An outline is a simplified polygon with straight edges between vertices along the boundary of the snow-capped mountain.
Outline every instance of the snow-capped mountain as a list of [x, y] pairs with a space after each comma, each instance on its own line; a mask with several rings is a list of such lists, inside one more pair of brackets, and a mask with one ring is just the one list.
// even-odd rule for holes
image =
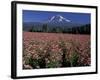
[[54, 16], [53, 16], [49, 19], [48, 19], [46, 23], [47, 23], [50, 28], [50, 26], [53, 27], [59, 27], [66, 28], [76, 26], [78, 24], [75, 24], [69, 19], [64, 18], [62, 15], [56, 15]]
[[69, 19], [67, 19], [60, 15], [55, 15], [51, 17], [47, 20], [39, 22], [33, 22], [23, 23], [24, 28], [22, 29], [26, 30], [26, 31], [31, 29], [33, 25], [35, 28], [36, 29], [42, 29], [43, 25], [46, 24], [47, 24], [48, 28], [51, 29], [56, 28], [60, 28], [65, 29], [75, 27], [82, 26], [82, 24], [73, 23], [75, 22]]
[[48, 22], [71, 22], [71, 20], [67, 19], [60, 15], [56, 15], [56, 16], [51, 17], [49, 21], [48, 19]]

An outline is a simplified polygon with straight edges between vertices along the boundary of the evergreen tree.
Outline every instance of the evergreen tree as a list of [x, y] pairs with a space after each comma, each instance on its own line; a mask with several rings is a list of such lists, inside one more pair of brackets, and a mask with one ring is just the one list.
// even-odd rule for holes
[[43, 24], [42, 29], [43, 32], [48, 32], [48, 28], [47, 24]]

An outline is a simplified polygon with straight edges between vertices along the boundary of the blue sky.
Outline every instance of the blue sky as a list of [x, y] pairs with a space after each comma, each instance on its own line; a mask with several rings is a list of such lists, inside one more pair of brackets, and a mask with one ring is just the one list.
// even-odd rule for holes
[[77, 13], [63, 12], [58, 12], [44, 11], [39, 11], [27, 10], [23, 10], [23, 22], [40, 22], [49, 20], [52, 16], [59, 15], [63, 16], [65, 18], [70, 20], [75, 23], [86, 24], [90, 23], [91, 17], [92, 16], [88, 13]]

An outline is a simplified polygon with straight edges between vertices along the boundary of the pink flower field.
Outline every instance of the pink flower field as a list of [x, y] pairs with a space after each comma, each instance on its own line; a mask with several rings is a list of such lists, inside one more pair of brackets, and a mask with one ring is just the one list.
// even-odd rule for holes
[[91, 55], [90, 50], [91, 52], [90, 43], [91, 43], [90, 40], [90, 35], [73, 34], [54, 33], [50, 33], [36, 32], [23, 32], [23, 69], [32, 69], [49, 68], [53, 68], [70, 67], [77, 67], [90, 66], [91, 64]]

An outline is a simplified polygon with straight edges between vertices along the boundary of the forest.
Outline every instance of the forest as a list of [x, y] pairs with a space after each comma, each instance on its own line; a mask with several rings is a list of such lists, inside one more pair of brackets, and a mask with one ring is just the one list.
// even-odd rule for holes
[[41, 29], [39, 28], [40, 29], [37, 28], [33, 25], [29, 31], [30, 32], [41, 32], [54, 33], [65, 33], [78, 34], [91, 34], [91, 30], [90, 32], [91, 29], [91, 25], [89, 24], [84, 25], [80, 26], [68, 27], [58, 27], [60, 26], [52, 27], [53, 26], [49, 27], [48, 26], [47, 24], [43, 24]]

